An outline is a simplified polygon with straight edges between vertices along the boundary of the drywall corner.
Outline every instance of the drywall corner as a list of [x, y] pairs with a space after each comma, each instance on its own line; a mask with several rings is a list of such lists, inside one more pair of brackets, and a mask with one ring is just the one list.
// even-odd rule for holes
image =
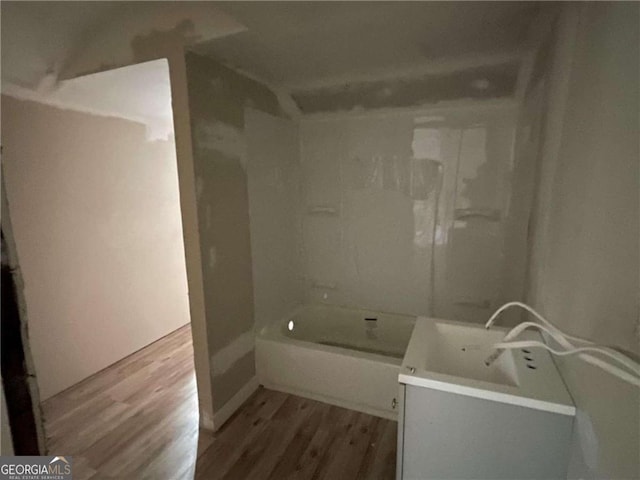
[[185, 58], [182, 52], [168, 56], [171, 86], [179, 186], [187, 278], [196, 376], [201, 427], [210, 430], [214, 429], [214, 416], [211, 383], [210, 354], [207, 330], [200, 238], [196, 194], [196, 182], [190, 118], [187, 74]]
[[226, 417], [224, 413], [255, 376], [254, 343], [254, 306], [247, 167], [247, 149], [245, 131], [245, 109], [249, 107], [278, 116], [285, 116], [276, 94], [266, 86], [227, 67], [210, 58], [190, 52], [185, 57], [195, 180], [197, 187], [197, 203], [196, 207], [204, 298], [205, 322], [209, 348], [214, 428], [220, 428], [220, 419]]

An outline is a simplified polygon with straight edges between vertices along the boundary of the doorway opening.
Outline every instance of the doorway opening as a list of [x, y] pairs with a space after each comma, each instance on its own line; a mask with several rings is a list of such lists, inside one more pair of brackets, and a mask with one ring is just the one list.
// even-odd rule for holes
[[[192, 454], [198, 439], [198, 405], [194, 366], [169, 69], [167, 60], [161, 59], [67, 80], [46, 92], [16, 91], [3, 99], [3, 174], [17, 251], [25, 287], [29, 335], [49, 452], [74, 456], [75, 474], [97, 470], [120, 474], [136, 471], [135, 461], [148, 462], [148, 456], [134, 455], [120, 444], [123, 436], [131, 438], [133, 445]], [[182, 433], [178, 447], [159, 434], [180, 423]], [[157, 467], [166, 475], [166, 464]]]

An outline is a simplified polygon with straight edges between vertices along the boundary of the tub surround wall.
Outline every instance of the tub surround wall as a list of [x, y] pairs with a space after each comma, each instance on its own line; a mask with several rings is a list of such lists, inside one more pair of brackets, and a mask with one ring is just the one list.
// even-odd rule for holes
[[247, 169], [251, 230], [251, 249], [253, 264], [254, 302], [256, 330], [280, 320], [305, 299], [301, 272], [300, 185], [300, 174], [298, 148], [298, 129], [296, 124], [289, 120], [269, 115], [253, 109], [246, 109], [245, 118], [248, 162]]
[[[548, 91], [537, 199], [533, 227], [529, 301], [550, 320], [569, 333], [585, 337], [599, 343], [616, 345], [638, 354], [639, 228], [638, 187], [640, 183], [638, 133], [639, 77], [639, 8], [637, 3], [605, 3], [599, 4], [566, 5], [555, 27], [555, 43], [546, 76]], [[558, 362], [577, 407], [569, 478], [636, 478], [640, 476], [639, 452], [640, 396], [638, 389], [574, 358]]]
[[[512, 197], [509, 207], [510, 212], [505, 231], [505, 259], [504, 283], [505, 299], [512, 300], [524, 299], [526, 293], [527, 275], [530, 265], [528, 261], [530, 248], [529, 231], [529, 224], [533, 208], [539, 151], [542, 140], [542, 130], [546, 89], [546, 81], [540, 81], [533, 84], [518, 109], [517, 124], [514, 147], [514, 163], [512, 177], [513, 185], [519, 185], [518, 194]], [[502, 314], [499, 321], [502, 326], [514, 325], [525, 317], [521, 310], [511, 309]]]
[[245, 107], [249, 106], [272, 115], [280, 115], [281, 111], [276, 95], [263, 85], [229, 69], [209, 58], [187, 52], [186, 60], [199, 226], [208, 343], [211, 357], [211, 377], [214, 413], [214, 428], [218, 428], [234, 410], [229, 405], [239, 406], [256, 386], [253, 331], [254, 327], [254, 306], [247, 183], [247, 164], [245, 126]]
[[526, 222], [512, 220], [513, 215], [527, 215], [529, 203], [518, 210], [513, 208], [513, 198], [524, 192], [529, 196], [531, 179], [521, 175], [512, 180], [515, 106], [506, 101], [482, 105], [471, 103], [464, 107], [436, 108], [417, 111], [393, 111], [302, 118], [300, 128], [300, 140], [303, 200], [302, 222], [303, 226], [304, 271], [307, 302], [319, 302], [414, 315], [431, 315], [473, 321], [484, 321], [493, 309], [507, 298], [521, 298], [524, 264], [510, 261], [524, 250]]

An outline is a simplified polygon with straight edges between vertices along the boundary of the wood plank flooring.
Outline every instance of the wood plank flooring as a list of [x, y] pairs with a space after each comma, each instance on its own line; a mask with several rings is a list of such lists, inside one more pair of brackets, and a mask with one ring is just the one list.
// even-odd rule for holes
[[43, 409], [50, 454], [73, 456], [75, 480], [90, 479], [152, 479], [156, 480], [203, 479], [393, 479], [395, 474], [396, 423], [357, 412], [262, 388], [258, 389], [218, 432], [214, 433], [198, 429], [197, 401], [190, 328], [186, 326], [44, 402]]

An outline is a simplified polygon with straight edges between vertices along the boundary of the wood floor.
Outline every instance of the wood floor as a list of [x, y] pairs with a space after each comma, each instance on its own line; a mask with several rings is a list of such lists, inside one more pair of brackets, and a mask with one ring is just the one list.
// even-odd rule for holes
[[391, 479], [395, 476], [396, 423], [390, 421], [306, 399], [260, 388], [217, 433], [198, 429], [197, 398], [192, 356], [191, 332], [188, 326], [179, 330], [48, 400], [43, 405], [50, 454], [73, 456], [74, 480], [91, 479], [149, 479], [168, 480], [191, 479]]

